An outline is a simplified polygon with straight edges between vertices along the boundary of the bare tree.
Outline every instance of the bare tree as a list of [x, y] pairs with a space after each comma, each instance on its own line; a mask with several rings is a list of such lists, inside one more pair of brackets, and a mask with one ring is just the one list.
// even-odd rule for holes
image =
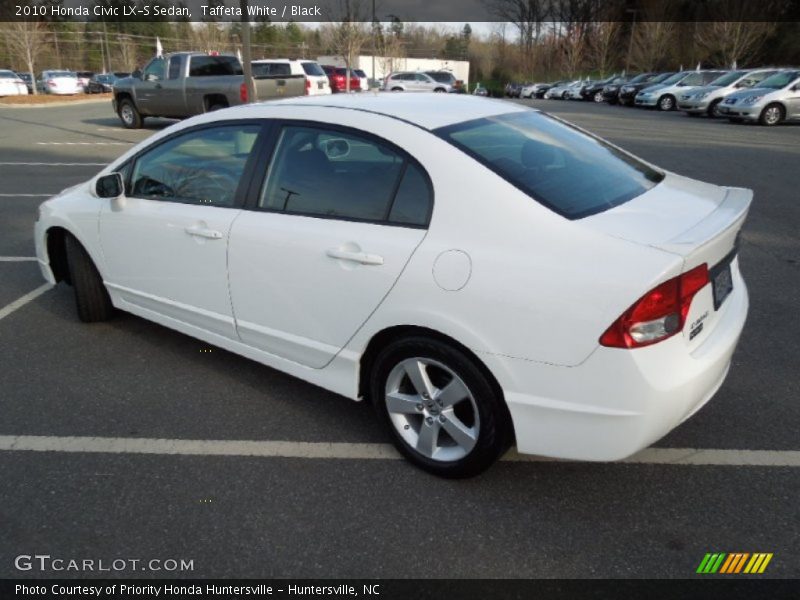
[[328, 43], [337, 56], [341, 57], [346, 67], [346, 91], [350, 92], [351, 73], [353, 62], [370, 36], [370, 24], [366, 9], [366, 3], [362, 0], [339, 0], [339, 15], [341, 22], [333, 23], [331, 27], [326, 30], [329, 38]]
[[589, 42], [589, 48], [591, 52], [591, 59], [592, 67], [600, 72], [601, 77], [614, 68], [618, 61], [620, 44], [619, 35], [621, 28], [619, 22], [615, 21], [597, 22], [590, 35]]
[[503, 21], [512, 23], [518, 31], [520, 51], [522, 55], [523, 63], [526, 70], [533, 58], [533, 48], [541, 33], [543, 23], [549, 14], [551, 1], [547, 0], [485, 0], [490, 12]]
[[744, 63], [756, 57], [766, 41], [774, 32], [777, 24], [768, 22], [752, 22], [720, 21], [714, 22], [698, 23], [696, 30], [694, 42], [700, 48], [706, 51], [708, 59], [721, 66], [729, 67], [734, 63]]
[[46, 24], [41, 22], [25, 21], [18, 21], [9, 24], [10, 33], [8, 41], [12, 52], [27, 68], [32, 78], [33, 93], [37, 94], [35, 67], [39, 56], [47, 46], [47, 36], [49, 32]]
[[117, 41], [119, 48], [121, 61], [125, 71], [131, 72], [135, 70], [138, 63], [137, 54], [137, 46], [130, 36], [124, 35], [119, 36]]
[[579, 71], [583, 64], [586, 51], [586, 42], [581, 28], [577, 27], [571, 31], [566, 33], [561, 40], [561, 54], [563, 69], [570, 77], [574, 77]]
[[666, 21], [643, 21], [636, 23], [631, 46], [631, 63], [642, 71], [651, 71], [665, 66], [669, 63], [672, 53], [676, 30], [675, 23]]

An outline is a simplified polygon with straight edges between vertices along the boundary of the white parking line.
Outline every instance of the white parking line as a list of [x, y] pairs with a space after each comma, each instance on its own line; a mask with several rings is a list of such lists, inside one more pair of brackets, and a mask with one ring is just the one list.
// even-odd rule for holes
[[135, 142], [118, 142], [113, 142], [36, 142], [37, 145], [54, 146], [98, 146], [121, 145], [130, 145]]
[[37, 261], [37, 257], [18, 257], [10, 256], [8, 257], [0, 257], [0, 262], [33, 262]]
[[[169, 455], [275, 457], [310, 459], [344, 459], [395, 460], [401, 457], [391, 445], [367, 443], [338, 443], [271, 441], [202, 440], [132, 438], [0, 435], [0, 451], [19, 451]], [[619, 462], [639, 464], [731, 466], [792, 467], [800, 467], [800, 451], [728, 450], [680, 448], [649, 448], [636, 455]], [[546, 458], [520, 455], [511, 450], [502, 460], [517, 462], [557, 462]]]
[[46, 166], [61, 167], [68, 166], [72, 167], [81, 166], [105, 166], [109, 163], [65, 163], [57, 162], [53, 163], [37, 162], [0, 162], [0, 166]]
[[34, 300], [53, 287], [50, 283], [46, 283], [31, 292], [12, 302], [1, 309], [0, 310], [0, 320], [1, 320], [25, 305]]
[[50, 197], [55, 195], [55, 193], [43, 194], [36, 194], [14, 193], [0, 193], [0, 197]]

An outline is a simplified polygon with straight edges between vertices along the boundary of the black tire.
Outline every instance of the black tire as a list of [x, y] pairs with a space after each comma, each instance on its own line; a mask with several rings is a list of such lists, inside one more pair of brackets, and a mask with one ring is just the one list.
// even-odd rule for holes
[[222, 103], [214, 103], [209, 105], [206, 111], [207, 112], [212, 112], [223, 109], [228, 108], [228, 106]]
[[601, 91], [599, 91], [594, 94], [592, 100], [596, 103], [601, 103], [605, 100]]
[[671, 111], [675, 109], [675, 99], [671, 94], [667, 94], [658, 99], [657, 106], [658, 110], [663, 111]]
[[404, 91], [403, 88], [399, 87], [394, 87], [390, 89], [392, 90], [390, 91], [395, 92], [400, 92]]
[[[513, 437], [510, 416], [500, 392], [480, 367], [464, 352], [444, 342], [431, 338], [419, 336], [400, 339], [389, 345], [376, 357], [370, 373], [370, 396], [381, 420], [387, 429], [398, 451], [412, 463], [427, 471], [439, 476], [449, 478], [463, 478], [475, 476], [488, 468], [510, 447]], [[463, 426], [471, 414], [477, 408], [477, 434], [472, 449], [462, 457], [452, 460], [438, 460], [424, 455], [404, 439], [390, 416], [386, 400], [386, 388], [393, 370], [406, 359], [417, 358], [436, 362], [458, 375], [475, 402], [464, 400], [454, 406], [466, 406], [466, 414], [460, 415], [453, 410], [451, 414], [459, 417]], [[447, 420], [442, 407], [438, 423], [433, 420], [437, 432], [435, 445], [442, 441], [458, 451], [460, 447], [448, 433], [441, 437], [447, 426], [438, 424]], [[420, 434], [430, 417], [425, 417], [426, 413], [410, 414], [409, 419], [419, 417], [417, 430]], [[428, 366], [427, 372], [435, 387], [437, 376], [447, 375], [435, 366]], [[406, 385], [410, 384], [410, 379], [404, 379]], [[410, 425], [405, 425], [404, 429], [409, 431]], [[434, 408], [433, 399], [428, 399]]]
[[113, 315], [114, 309], [106, 288], [94, 264], [83, 246], [73, 237], [68, 235], [65, 239], [67, 260], [71, 282], [74, 289], [78, 315], [81, 321], [88, 323], [109, 320]]
[[434, 88], [434, 93], [444, 93], [446, 92], [445, 88], [436, 88], [435, 90]]
[[722, 98], [715, 100], [708, 106], [707, 112], [707, 116], [710, 118], [717, 118], [722, 116], [718, 111], [718, 107], [722, 100]]
[[143, 127], [144, 119], [131, 99], [125, 98], [119, 102], [118, 111], [118, 115], [125, 128], [132, 129], [138, 129]]
[[764, 126], [773, 126], [777, 125], [783, 121], [785, 117], [785, 109], [779, 104], [773, 103], [766, 106], [762, 111], [759, 117], [759, 123]]

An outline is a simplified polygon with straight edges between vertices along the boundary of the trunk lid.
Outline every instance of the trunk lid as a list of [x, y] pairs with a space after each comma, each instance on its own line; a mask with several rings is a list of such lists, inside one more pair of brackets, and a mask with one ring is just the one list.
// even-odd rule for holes
[[587, 225], [611, 236], [658, 249], [680, 256], [683, 260], [682, 272], [686, 272], [704, 263], [708, 266], [711, 281], [694, 298], [683, 329], [683, 335], [689, 350], [693, 351], [713, 332], [721, 315], [732, 302], [728, 296], [744, 293], [744, 285], [739, 274], [736, 256], [738, 235], [746, 218], [753, 196], [749, 189], [722, 187], [695, 181], [669, 173], [663, 182], [639, 197], [605, 212], [582, 220]]

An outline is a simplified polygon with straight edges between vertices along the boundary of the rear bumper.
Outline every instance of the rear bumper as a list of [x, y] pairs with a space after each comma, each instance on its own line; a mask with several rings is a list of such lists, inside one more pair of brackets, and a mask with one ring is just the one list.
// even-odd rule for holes
[[600, 347], [581, 365], [574, 367], [559, 367], [513, 359], [509, 372], [514, 380], [508, 388], [501, 382], [513, 421], [519, 452], [575, 460], [606, 461], [622, 459], [650, 445], [699, 410], [716, 392], [724, 381], [748, 311], [748, 293], [734, 261], [734, 291], [720, 308], [715, 328], [700, 345], [688, 352], [684, 336], [679, 335], [655, 345], [635, 350], [623, 350]]

